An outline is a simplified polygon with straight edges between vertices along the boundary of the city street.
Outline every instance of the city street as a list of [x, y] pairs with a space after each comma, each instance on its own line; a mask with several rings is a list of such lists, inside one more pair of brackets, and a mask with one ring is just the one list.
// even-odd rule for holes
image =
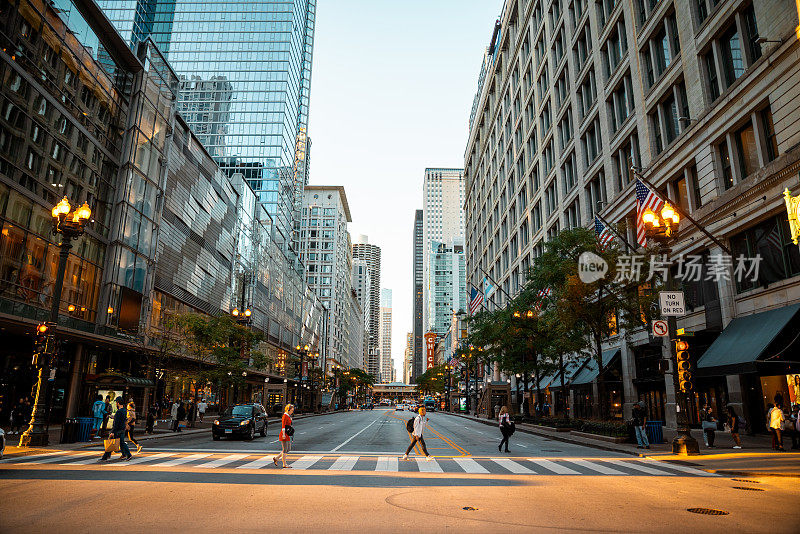
[[[800, 489], [795, 478], [731, 479], [688, 466], [573, 445], [518, 432], [512, 437], [510, 453], [497, 453], [498, 434], [492, 427], [447, 414], [432, 413], [425, 439], [434, 460], [400, 459], [409, 441], [404, 425], [411, 413], [384, 409], [339, 413], [297, 420], [291, 471], [273, 466], [277, 425], [272, 425], [266, 438], [244, 441], [212, 441], [210, 432], [151, 441], [133, 461], [98, 463], [99, 449], [56, 451], [27, 456], [8, 456], [0, 465], [0, 532], [103, 531], [116, 522], [137, 531], [155, 529], [169, 531], [234, 529], [262, 530], [274, 527], [298, 532], [317, 528], [338, 531], [437, 531], [452, 527], [467, 531], [492, 531], [520, 527], [540, 530], [629, 531], [667, 531], [671, 520], [705, 531], [739, 530], [772, 532], [776, 516], [794, 522]], [[726, 511], [730, 515], [703, 515], [687, 512], [688, 507]]]

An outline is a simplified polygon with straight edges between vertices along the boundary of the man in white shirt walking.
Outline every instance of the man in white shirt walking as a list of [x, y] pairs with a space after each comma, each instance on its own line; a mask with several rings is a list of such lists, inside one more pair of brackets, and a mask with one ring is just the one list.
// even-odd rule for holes
[[207, 404], [204, 399], [199, 402], [197, 406], [199, 421], [202, 422], [207, 408]]
[[426, 410], [424, 406], [419, 407], [419, 415], [413, 419], [413, 432], [411, 432], [411, 442], [406, 452], [402, 458], [403, 460], [407, 460], [409, 454], [417, 442], [419, 443], [428, 461], [432, 460], [432, 456], [428, 453], [423, 436], [423, 430], [427, 425], [428, 419], [426, 416]]

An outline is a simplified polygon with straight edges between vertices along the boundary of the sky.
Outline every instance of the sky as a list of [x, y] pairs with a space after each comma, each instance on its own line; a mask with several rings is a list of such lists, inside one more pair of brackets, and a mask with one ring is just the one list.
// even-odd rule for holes
[[353, 220], [349, 228], [354, 240], [362, 233], [382, 249], [381, 287], [393, 289], [393, 320], [392, 353], [400, 381], [407, 334], [412, 328], [413, 275], [412, 268], [414, 211], [422, 208], [422, 184], [425, 167], [463, 167], [469, 117], [485, 47], [489, 42], [504, 0], [319, 0], [317, 6], [309, 121], [310, 148], [310, 183], [317, 185], [344, 185]]

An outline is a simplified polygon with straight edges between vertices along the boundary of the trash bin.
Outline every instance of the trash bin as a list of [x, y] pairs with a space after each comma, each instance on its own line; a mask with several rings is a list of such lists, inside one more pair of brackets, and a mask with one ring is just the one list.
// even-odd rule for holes
[[650, 443], [663, 443], [663, 427], [662, 429], [663, 421], [647, 421], [646, 426], [646, 432], [648, 439]]
[[91, 431], [93, 423], [93, 418], [89, 417], [80, 417], [76, 419], [76, 432], [75, 441], [80, 442], [87, 442], [91, 441]]
[[75, 419], [69, 418], [65, 419], [61, 427], [61, 432], [60, 443], [64, 444], [67, 443], [73, 443], [76, 441], [76, 437], [77, 423]]

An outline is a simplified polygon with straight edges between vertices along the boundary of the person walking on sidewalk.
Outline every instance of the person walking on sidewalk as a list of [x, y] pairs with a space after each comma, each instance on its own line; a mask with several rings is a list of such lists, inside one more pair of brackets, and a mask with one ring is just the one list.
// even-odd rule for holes
[[142, 447], [139, 443], [134, 437], [133, 434], [136, 423], [136, 413], [135, 404], [132, 399], [128, 404], [127, 407], [126, 434], [127, 438], [134, 444], [137, 446], [137, 454], [142, 451]]
[[180, 401], [178, 405], [177, 416], [178, 424], [177, 422], [176, 428], [177, 432], [182, 432], [181, 422], [185, 420], [186, 416], [186, 408], [184, 402]]
[[99, 436], [103, 423], [105, 412], [105, 403], [102, 396], [98, 394], [94, 403], [92, 407], [93, 420], [92, 433], [94, 437]]
[[108, 427], [108, 421], [111, 416], [112, 412], [112, 402], [110, 394], [107, 394], [104, 402], [105, 412], [103, 417], [103, 421], [101, 431], [101, 435]]
[[172, 405], [170, 413], [171, 425], [170, 427], [173, 432], [176, 432], [178, 428], [178, 420], [179, 404], [177, 398]]
[[714, 448], [715, 434], [717, 427], [716, 419], [714, 418], [712, 410], [709, 404], [706, 402], [701, 412], [702, 427], [705, 445], [710, 448]]
[[11, 421], [12, 433], [16, 434], [20, 434], [22, 429], [26, 423], [25, 418], [25, 400], [21, 397], [19, 401], [12, 411], [11, 417]]
[[197, 406], [198, 412], [198, 419], [202, 424], [203, 420], [205, 413], [207, 409], [207, 404], [204, 399], [201, 399]]
[[428, 419], [426, 416], [426, 407], [420, 406], [418, 415], [413, 418], [413, 429], [409, 429], [407, 425], [407, 430], [411, 430], [410, 434], [411, 440], [406, 452], [402, 458], [404, 460], [408, 460], [408, 455], [411, 451], [416, 443], [420, 443], [421, 449], [429, 462], [433, 457], [428, 453], [423, 436], [424, 429], [427, 425]]
[[728, 424], [731, 435], [735, 443], [733, 447], [735, 449], [741, 449], [740, 433], [743, 422], [741, 418], [736, 413], [733, 406], [727, 406]]
[[640, 401], [633, 406], [632, 410], [633, 426], [634, 424], [635, 435], [637, 442], [637, 448], [643, 448], [650, 449], [650, 446], [646, 431], [647, 415], [645, 408], [644, 402]]
[[502, 436], [501, 442], [498, 446], [498, 450], [502, 452], [503, 445], [505, 444], [505, 452], [509, 452], [508, 446], [510, 437], [513, 433], [512, 426], [512, 422], [506, 406], [502, 406], [499, 410], [498, 420], [499, 422], [499, 426]]
[[[120, 445], [121, 459], [126, 460], [130, 460], [132, 455], [125, 441], [127, 414], [122, 396], [116, 398], [117, 411], [115, 412], [111, 431], [108, 437], [110, 439], [120, 439]], [[110, 458], [112, 451], [107, 449], [102, 456], [101, 461], [106, 461]]]
[[278, 438], [281, 445], [281, 451], [277, 456], [273, 457], [273, 461], [276, 466], [278, 466], [278, 458], [280, 458], [282, 463], [282, 468], [292, 468], [285, 462], [290, 449], [292, 437], [294, 430], [292, 426], [292, 415], [294, 412], [294, 405], [290, 404], [287, 404], [284, 411], [281, 422], [281, 430]]
[[783, 413], [781, 404], [777, 403], [768, 413], [769, 427], [773, 437], [772, 442], [772, 446], [773, 450], [784, 452], [782, 435], [785, 418]]
[[194, 399], [190, 399], [188, 404], [187, 415], [187, 426], [190, 428], [194, 428], [194, 424], [196, 417], [196, 404]]

